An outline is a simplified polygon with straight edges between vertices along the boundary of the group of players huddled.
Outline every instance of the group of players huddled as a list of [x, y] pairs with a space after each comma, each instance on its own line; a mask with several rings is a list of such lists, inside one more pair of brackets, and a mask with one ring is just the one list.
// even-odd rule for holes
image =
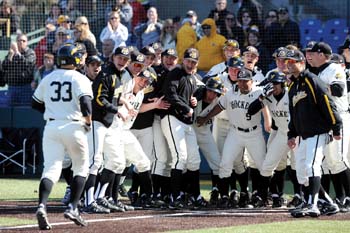
[[[273, 55], [277, 66], [264, 76], [256, 65], [260, 54], [252, 45], [241, 50], [237, 40], [226, 40], [223, 50], [226, 61], [216, 65], [202, 78], [197, 72], [199, 51], [191, 47], [185, 51], [181, 64], [177, 63], [178, 57], [176, 49], [163, 50], [159, 43], [150, 44], [139, 51], [135, 48], [121, 46], [115, 49], [109, 61], [103, 62], [97, 54], [86, 58], [86, 51], [78, 44], [65, 44], [57, 52], [58, 69], [43, 79], [33, 96], [33, 107], [44, 113], [46, 123], [43, 140], [44, 168], [39, 190], [39, 205], [36, 215], [40, 229], [47, 230], [51, 229], [47, 216], [46, 205], [52, 186], [59, 179], [61, 171], [69, 186], [65, 203], [69, 206], [64, 216], [82, 227], [86, 225], [79, 212], [102, 214], [148, 208], [190, 209], [215, 208], [264, 208], [270, 206], [277, 208], [287, 205], [294, 217], [327, 215], [350, 211], [349, 129], [350, 117], [349, 113], [347, 73], [344, 59], [341, 55], [333, 54], [329, 45], [323, 42], [311, 42], [302, 51], [291, 45], [278, 48]], [[212, 190], [208, 202], [200, 195], [200, 151], [211, 169]], [[284, 195], [284, 183], [287, 170], [294, 189], [294, 197], [288, 203]], [[123, 183], [130, 168], [132, 168], [132, 187], [127, 192]], [[331, 180], [335, 191], [335, 200], [328, 195]], [[121, 202], [119, 195], [130, 198], [130, 205]], [[350, 56], [349, 48], [344, 43], [344, 56]], [[250, 189], [248, 184], [249, 176], [252, 184]]]

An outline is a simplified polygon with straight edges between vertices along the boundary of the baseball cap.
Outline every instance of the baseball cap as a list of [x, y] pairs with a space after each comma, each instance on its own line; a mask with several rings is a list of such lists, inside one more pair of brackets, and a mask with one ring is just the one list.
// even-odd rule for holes
[[98, 62], [100, 66], [101, 64], [102, 66], [103, 62], [102, 60], [99, 56], [95, 55], [91, 55], [93, 56], [88, 56], [86, 60], [86, 64], [89, 64], [94, 62]]
[[227, 65], [228, 67], [239, 68], [245, 67], [244, 66], [244, 64], [240, 57], [232, 57], [228, 60]]
[[193, 48], [190, 48], [186, 50], [184, 54], [184, 59], [188, 59], [192, 60], [196, 62], [198, 62], [199, 57], [199, 53], [197, 49]]
[[160, 42], [155, 42], [149, 45], [153, 47], [153, 48], [156, 52], [160, 50], [162, 51], [163, 50], [162, 46]]
[[170, 49], [165, 49], [167, 50], [163, 51], [161, 55], [164, 56], [171, 56], [178, 57], [178, 55], [176, 49], [172, 48], [168, 48]]
[[140, 53], [144, 54], [146, 56], [151, 55], [156, 56], [156, 53], [153, 47], [149, 46], [147, 46], [143, 47], [140, 51]]
[[343, 44], [344, 45], [340, 46], [340, 49], [345, 49], [350, 48], [350, 39], [346, 39]]
[[227, 48], [228, 46], [239, 49], [239, 44], [236, 40], [232, 39], [227, 40], [225, 41], [223, 49]]
[[145, 58], [144, 54], [143, 54], [139, 52], [132, 52], [131, 55], [131, 62], [135, 63], [139, 63], [143, 64], [145, 60]]
[[258, 56], [259, 56], [259, 53], [257, 49], [253, 46], [247, 46], [244, 51], [243, 54], [250, 53], [252, 53]]
[[58, 27], [55, 33], [57, 34], [62, 33], [66, 35], [68, 35], [67, 29], [61, 26], [62, 27]]
[[286, 56], [286, 52], [287, 54], [288, 49], [284, 47], [280, 47], [276, 49], [272, 55], [272, 57], [277, 58], [285, 58]]
[[130, 53], [134, 52], [138, 52], [139, 51], [136, 46], [132, 46], [132, 45], [126, 47], [129, 49]]
[[304, 51], [310, 51], [312, 48], [317, 42], [315, 41], [309, 41], [306, 46], [305, 45]]
[[189, 10], [188, 12], [187, 10], [186, 17], [190, 17], [197, 16], [196, 12], [192, 10]]
[[308, 51], [313, 52], [323, 53], [329, 55], [333, 54], [332, 53], [332, 49], [331, 48], [327, 43], [323, 42], [319, 42], [317, 43]]
[[294, 60], [299, 62], [301, 61], [305, 61], [305, 57], [301, 51], [297, 50], [288, 50], [286, 54], [286, 57], [285, 58], [290, 60]]
[[253, 74], [252, 76], [252, 72], [246, 69], [241, 69], [237, 74], [237, 79], [240, 80], [252, 80]]
[[336, 53], [332, 53], [331, 58], [331, 62], [338, 64], [344, 64], [345, 62], [344, 57], [341, 55]]
[[87, 53], [87, 50], [85, 44], [80, 42], [75, 42], [74, 44], [76, 47], [78, 52], [83, 54]]
[[141, 72], [140, 73], [138, 76], [142, 78], [149, 79], [150, 83], [154, 81], [154, 76], [150, 71], [146, 69], [147, 70], [144, 70]]
[[57, 20], [57, 24], [60, 24], [66, 22], [71, 22], [69, 16], [65, 15], [60, 15]]
[[117, 55], [126, 57], [130, 59], [130, 52], [128, 48], [124, 46], [120, 46], [116, 48], [114, 52], [114, 55]]

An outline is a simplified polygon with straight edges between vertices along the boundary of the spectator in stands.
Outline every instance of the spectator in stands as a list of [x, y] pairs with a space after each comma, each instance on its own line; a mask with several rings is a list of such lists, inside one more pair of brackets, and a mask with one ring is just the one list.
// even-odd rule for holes
[[236, 18], [234, 14], [233, 13], [229, 13], [226, 15], [225, 22], [225, 26], [221, 32], [220, 34], [224, 36], [225, 38], [229, 39], [233, 39], [237, 41], [238, 41], [239, 44], [244, 44], [244, 33], [242, 27], [237, 24]]
[[191, 23], [191, 19], [186, 17], [183, 21], [183, 25], [182, 26], [177, 33], [177, 37], [176, 48], [178, 55], [178, 64], [181, 64], [182, 62], [185, 50], [189, 48], [194, 46], [197, 41], [197, 35], [194, 29], [192, 28]]
[[176, 46], [176, 35], [177, 31], [175, 31], [175, 27], [174, 27], [172, 19], [166, 19], [164, 22], [163, 27], [161, 31], [160, 37], [160, 41], [164, 50], [171, 48], [175, 48]]
[[262, 44], [259, 32], [256, 30], [252, 29], [248, 31], [248, 45], [250, 46], [254, 46], [258, 51], [259, 55], [259, 59], [256, 65], [261, 69], [263, 74], [265, 75], [269, 69], [269, 65], [271, 62], [272, 61], [271, 56], [269, 52], [263, 44]]
[[225, 60], [222, 50], [223, 49], [226, 38], [219, 34], [217, 34], [216, 25], [214, 20], [210, 18], [202, 20], [202, 28], [205, 36], [201, 39], [195, 44], [195, 48], [199, 51], [200, 55], [198, 63], [198, 73], [202, 76], [210, 70], [213, 66], [222, 62]]
[[147, 12], [147, 16], [148, 20], [147, 22], [139, 25], [135, 28], [135, 34], [137, 38], [137, 45], [138, 49], [140, 49], [152, 43], [157, 42], [158, 42], [160, 37], [161, 31], [163, 27], [162, 23], [158, 20], [158, 16], [157, 9], [154, 7], [150, 7]]
[[65, 43], [70, 42], [68, 41], [72, 42], [70, 36], [67, 31], [68, 30], [63, 27], [60, 27], [56, 30], [55, 35], [55, 41], [52, 47], [52, 53], [55, 55], [58, 49]]
[[253, 27], [257, 29], [259, 32], [259, 25], [255, 22], [252, 19], [251, 14], [248, 9], [244, 9], [239, 13], [238, 18], [238, 24], [242, 27], [244, 34], [244, 42], [243, 44], [245, 48], [248, 44], [247, 37], [248, 39], [248, 31]]
[[178, 16], [174, 16], [172, 19], [175, 31], [177, 32], [182, 25], [181, 21], [181, 17], [177, 15]]
[[266, 30], [265, 41], [267, 47], [271, 53], [279, 47], [285, 46], [289, 44], [293, 44], [300, 47], [300, 32], [299, 25], [295, 22], [290, 19], [288, 9], [282, 6], [278, 11], [278, 22], [272, 23], [270, 27]]
[[[16, 13], [14, 9], [10, 4], [10, 3], [6, 1], [2, 1], [0, 4], [1, 10], [0, 14], [0, 18], [10, 19], [10, 34], [16, 34], [21, 33], [20, 28], [20, 18]], [[1, 36], [6, 36], [7, 32], [7, 25], [5, 24], [1, 24], [0, 27]]]
[[38, 85], [45, 76], [49, 74], [56, 68], [55, 66], [54, 55], [49, 53], [45, 53], [43, 56], [43, 65], [42, 65], [35, 71], [34, 75], [34, 79], [31, 85], [33, 90], [36, 89]]
[[190, 10], [186, 13], [186, 17], [185, 20], [187, 18], [191, 20], [190, 22], [192, 27], [195, 31], [197, 35], [197, 40], [201, 39], [204, 36], [203, 31], [201, 25], [198, 21], [198, 17], [195, 11], [191, 10]]
[[57, 22], [59, 26], [60, 27], [61, 27], [65, 28], [67, 33], [68, 33], [69, 37], [72, 38], [74, 37], [74, 33], [72, 29], [72, 22], [69, 16], [67, 15], [60, 15], [57, 21]]
[[[41, 39], [37, 45], [34, 50], [37, 58], [36, 65], [37, 68], [43, 65], [43, 62], [44, 54], [47, 53], [48, 49], [48, 43], [47, 39], [50, 32], [55, 32], [56, 28], [54, 24], [48, 23], [45, 27], [45, 36]], [[55, 41], [51, 42], [54, 43], [54, 42]]]
[[256, 24], [260, 24], [263, 18], [263, 8], [261, 4], [255, 0], [241, 0], [240, 3], [240, 7], [237, 13], [237, 15], [241, 15], [241, 11], [245, 10], [245, 9], [249, 11], [252, 18], [253, 23]]
[[16, 39], [18, 41], [12, 43], [8, 53], [3, 63], [4, 78], [6, 83], [8, 86], [8, 92], [9, 104], [12, 106], [31, 105], [31, 100], [32, 93], [31, 82], [33, 81], [36, 58], [34, 50], [30, 49], [28, 46], [28, 40], [27, 36], [23, 34], [19, 34]]
[[89, 38], [88, 36], [89, 30], [88, 32], [87, 28], [82, 25], [76, 25], [74, 29], [74, 36], [75, 42], [83, 43], [85, 46], [87, 52], [87, 56], [91, 56], [99, 54], [96, 48]]
[[102, 42], [107, 39], [113, 39], [115, 42], [115, 47], [113, 48], [116, 48], [120, 46], [125, 46], [128, 38], [128, 30], [120, 21], [120, 16], [118, 11], [112, 11], [109, 16], [109, 21], [108, 19], [107, 25], [102, 31], [100, 35], [100, 41]]
[[113, 39], [109, 38], [110, 39], [105, 39], [102, 43], [102, 54], [101, 58], [102, 60], [105, 64], [109, 61], [110, 61], [111, 56], [113, 53], [115, 45], [115, 41]]
[[82, 26], [84, 30], [86, 30], [88, 35], [87, 36], [88, 39], [92, 42], [95, 47], [96, 47], [96, 40], [95, 35], [91, 32], [89, 24], [87, 17], [83, 16], [78, 17], [75, 21], [75, 26], [79, 26], [78, 25]]
[[264, 24], [264, 31], [266, 31], [266, 29], [270, 27], [272, 23], [278, 22], [278, 14], [277, 10], [273, 9], [271, 10], [269, 10], [266, 16]]
[[146, 22], [147, 18], [147, 14], [145, 9], [142, 5], [138, 0], [129, 0], [129, 4], [131, 5], [133, 11], [133, 15], [131, 25], [132, 23], [131, 27], [134, 28], [141, 23]]
[[216, 6], [215, 9], [211, 10], [208, 16], [208, 18], [213, 18], [217, 27], [218, 33], [221, 33], [222, 29], [223, 31], [225, 27], [225, 20], [226, 16], [229, 12], [227, 9], [227, 0], [216, 0], [215, 2]]
[[120, 20], [123, 25], [127, 27], [129, 32], [132, 30], [131, 23], [133, 16], [133, 11], [132, 7], [129, 3], [128, 0], [114, 0], [114, 2], [112, 6], [107, 8], [106, 11], [106, 17], [108, 21], [108, 16], [111, 11], [118, 11], [120, 16]]
[[58, 21], [58, 17], [62, 14], [62, 11], [60, 7], [57, 3], [55, 3], [51, 5], [51, 10], [50, 10], [48, 18], [46, 20], [45, 24], [55, 24], [53, 25], [58, 26], [57, 21]]

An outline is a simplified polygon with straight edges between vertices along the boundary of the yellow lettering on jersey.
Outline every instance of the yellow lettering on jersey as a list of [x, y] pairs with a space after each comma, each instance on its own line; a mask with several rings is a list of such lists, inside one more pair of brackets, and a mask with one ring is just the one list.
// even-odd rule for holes
[[306, 95], [305, 91], [300, 91], [302, 92], [296, 92], [298, 93], [294, 96], [293, 96], [292, 100], [293, 106], [294, 108], [298, 102], [302, 99], [306, 98], [307, 97], [307, 93]]

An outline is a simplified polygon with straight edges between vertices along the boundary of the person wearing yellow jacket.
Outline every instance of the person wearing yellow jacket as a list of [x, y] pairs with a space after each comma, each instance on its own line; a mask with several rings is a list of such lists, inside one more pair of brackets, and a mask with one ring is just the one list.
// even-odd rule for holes
[[177, 35], [176, 49], [178, 54], [178, 64], [181, 64], [182, 62], [185, 50], [194, 46], [197, 41], [197, 35], [194, 29], [192, 28], [191, 23], [191, 19], [187, 18], [185, 18], [183, 22], [181, 23], [183, 23], [182, 27], [178, 30]]
[[203, 74], [207, 72], [215, 65], [224, 61], [225, 59], [222, 51], [226, 39], [224, 36], [217, 34], [217, 28], [214, 20], [210, 18], [207, 18], [202, 21], [202, 27], [204, 35], [195, 45], [195, 47], [199, 52], [200, 54], [198, 67], [199, 73]]

